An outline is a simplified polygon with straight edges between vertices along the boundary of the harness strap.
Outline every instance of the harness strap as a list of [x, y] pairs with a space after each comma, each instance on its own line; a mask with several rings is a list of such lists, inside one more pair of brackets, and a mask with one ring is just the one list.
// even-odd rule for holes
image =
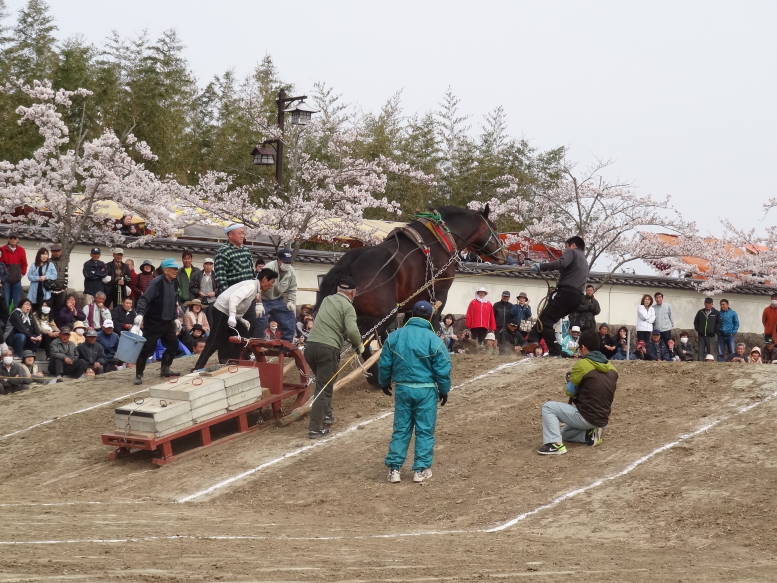
[[419, 233], [412, 227], [408, 225], [404, 225], [396, 228], [390, 232], [386, 239], [388, 239], [395, 235], [395, 233], [399, 232], [404, 234], [408, 236], [420, 249], [426, 253], [428, 252], [428, 247]]

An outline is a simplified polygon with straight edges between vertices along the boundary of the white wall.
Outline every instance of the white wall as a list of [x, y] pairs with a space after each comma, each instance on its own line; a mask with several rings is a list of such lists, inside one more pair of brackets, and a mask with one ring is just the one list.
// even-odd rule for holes
[[[672, 306], [676, 327], [691, 329], [696, 312], [702, 308], [705, 295], [689, 290], [665, 289], [658, 287], [644, 287], [620, 285], [602, 286], [595, 294], [602, 308], [596, 322], [634, 325], [636, 321], [636, 309], [644, 292], [652, 295], [657, 291], [663, 291], [666, 302]], [[460, 273], [453, 282], [444, 311], [459, 314], [465, 313], [469, 301], [474, 297], [476, 289], [481, 286], [487, 288], [491, 302], [499, 301], [502, 291], [510, 290], [512, 302], [520, 291], [526, 292], [534, 311], [539, 302], [547, 294], [547, 287], [543, 280]], [[739, 316], [741, 324], [740, 332], [762, 333], [761, 314], [769, 302], [769, 296], [726, 293], [714, 296], [716, 308], [720, 298], [726, 297]], [[296, 262], [294, 265], [297, 275], [299, 289], [297, 303], [315, 303], [318, 275], [328, 272], [330, 265]], [[82, 266], [88, 259], [91, 246], [79, 245], [72, 252], [69, 274], [70, 287], [83, 292]], [[125, 248], [125, 258], [134, 258], [137, 269], [143, 260], [148, 259], [156, 266], [167, 256], [180, 260], [180, 252]], [[23, 240], [19, 242], [27, 249], [28, 260], [32, 262], [41, 242]], [[109, 262], [112, 258], [111, 248], [101, 247], [103, 251], [102, 259]], [[195, 253], [193, 259], [195, 265], [199, 267], [206, 255]]]

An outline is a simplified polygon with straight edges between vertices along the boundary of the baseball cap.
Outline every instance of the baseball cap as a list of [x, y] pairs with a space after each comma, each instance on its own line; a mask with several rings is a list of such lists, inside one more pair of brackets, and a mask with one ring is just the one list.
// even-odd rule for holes
[[123, 255], [124, 253], [123, 249], [119, 247], [113, 248], [112, 253], [113, 254], [119, 254]]
[[90, 254], [101, 254], [101, 250], [99, 247], [95, 247], [91, 249]]
[[353, 279], [349, 276], [342, 276], [338, 281], [338, 287], [342, 289], [348, 290], [355, 289], [356, 285]]
[[289, 264], [293, 262], [293, 255], [291, 249], [285, 248], [278, 251], [277, 257], [279, 261]]
[[85, 333], [85, 337], [96, 337], [99, 335], [98, 334], [95, 329], [89, 328]]
[[661, 332], [657, 330], [653, 330], [651, 334], [651, 336], [660, 336]]
[[203, 260], [203, 264], [210, 263], [214, 263], [214, 262], [213, 258], [208, 257]]
[[570, 332], [580, 332], [581, 330], [579, 326], [575, 325], [574, 325], [570, 328]]
[[413, 305], [412, 314], [418, 316], [427, 317], [431, 316], [433, 312], [433, 308], [431, 304], [427, 301], [422, 300], [417, 302]]
[[232, 231], [238, 229], [244, 229], [246, 228], [244, 224], [240, 223], [233, 223], [224, 228], [225, 235]]
[[706, 361], [714, 361], [715, 359], [715, 357], [711, 354], [707, 354], [704, 359]]
[[501, 293], [502, 297], [510, 297], [510, 295], [511, 295], [509, 291], [506, 290]]
[[114, 326], [114, 324], [112, 320], [108, 319], [104, 321], [103, 320], [102, 327], [105, 328], [113, 328]]
[[70, 334], [71, 332], [71, 328], [67, 326], [64, 326], [60, 328], [60, 332], [59, 333], [60, 335], [65, 334]]
[[166, 258], [164, 259], [163, 259], [160, 265], [161, 269], [170, 268], [175, 269], [179, 269], [179, 265], [177, 261], [174, 259], [170, 258]]
[[50, 250], [53, 251], [60, 251], [63, 249], [61, 244], [59, 243], [54, 243], [50, 246]]
[[520, 325], [519, 324], [517, 321], [513, 320], [512, 320], [508, 322], [507, 325], [516, 326]]
[[496, 340], [496, 337], [494, 332], [488, 332], [485, 337], [485, 340]]

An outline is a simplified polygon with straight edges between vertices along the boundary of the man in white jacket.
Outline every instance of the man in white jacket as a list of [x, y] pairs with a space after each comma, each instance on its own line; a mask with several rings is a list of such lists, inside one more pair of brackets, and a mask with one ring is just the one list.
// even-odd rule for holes
[[[212, 354], [218, 349], [219, 362], [223, 364], [228, 360], [237, 356], [238, 349], [237, 345], [230, 344], [228, 339], [239, 332], [241, 336], [247, 335], [251, 326], [250, 322], [243, 317], [255, 300], [261, 306], [260, 294], [271, 287], [278, 275], [275, 271], [265, 268], [259, 272], [258, 279], [247, 280], [236, 283], [220, 294], [212, 307], [210, 332], [204, 349], [200, 355], [195, 366], [195, 370], [204, 368]], [[252, 313], [249, 317], [254, 318]]]

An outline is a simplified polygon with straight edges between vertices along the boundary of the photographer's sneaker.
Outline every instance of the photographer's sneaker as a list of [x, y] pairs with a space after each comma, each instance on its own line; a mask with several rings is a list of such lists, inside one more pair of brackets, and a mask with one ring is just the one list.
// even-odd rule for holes
[[432, 477], [432, 472], [430, 468], [427, 468], [422, 470], [415, 470], [413, 477], [413, 482], [418, 483], [424, 482]]
[[540, 447], [537, 451], [538, 454], [545, 455], [559, 455], [566, 454], [567, 450], [565, 446], [561, 443], [547, 443]]
[[601, 445], [603, 438], [603, 428], [595, 427], [597, 428], [590, 429], [586, 431], [586, 443], [591, 446], [595, 447]]
[[389, 468], [387, 479], [389, 483], [398, 483], [401, 481], [400, 470], [395, 468]]

